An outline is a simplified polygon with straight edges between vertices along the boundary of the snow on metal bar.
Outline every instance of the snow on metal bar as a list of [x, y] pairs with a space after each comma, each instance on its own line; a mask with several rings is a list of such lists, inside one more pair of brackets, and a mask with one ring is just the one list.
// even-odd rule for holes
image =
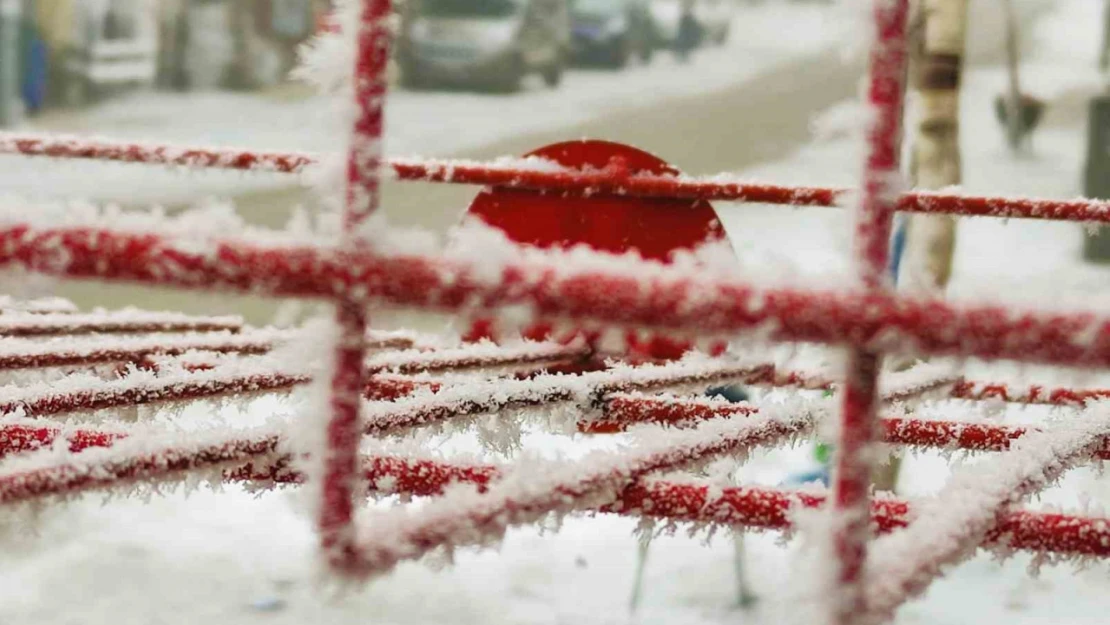
[[609, 394], [637, 390], [669, 388], [726, 381], [742, 381], [750, 375], [758, 373], [765, 367], [726, 359], [714, 359], [692, 356], [680, 361], [663, 365], [623, 366], [575, 375], [543, 374], [527, 379], [512, 379], [498, 378], [480, 381], [469, 381], [463, 385], [446, 385], [436, 390], [419, 390], [406, 397], [390, 402], [371, 403], [364, 408], [375, 433], [387, 433], [396, 428], [408, 428], [418, 424], [429, 424], [453, 417], [491, 412], [511, 408], [547, 405], [562, 402], [575, 402], [584, 408], [603, 408]]
[[[90, 410], [245, 393], [286, 389], [311, 381], [308, 369], [280, 365], [268, 358], [233, 360], [217, 359], [201, 367], [191, 366], [191, 362], [171, 361], [153, 371], [131, 370], [120, 378], [108, 380], [85, 374], [76, 374], [46, 383], [23, 386], [0, 387], [0, 412], [23, 410], [27, 415], [42, 416], [80, 410]], [[441, 351], [403, 352], [403, 357], [393, 358], [391, 354], [372, 355], [366, 362], [368, 374], [375, 374], [364, 386], [363, 398], [370, 400], [394, 400], [421, 389], [434, 393], [444, 385], [440, 382], [384, 374], [390, 371], [418, 372], [440, 370], [460, 363], [470, 367], [487, 367], [509, 364], [534, 364], [581, 356], [581, 351], [573, 347], [540, 343], [525, 344], [502, 350], [492, 350], [483, 345]], [[59, 365], [58, 352], [51, 348], [49, 362], [40, 361], [34, 366]], [[243, 336], [245, 344], [257, 339], [253, 336]], [[0, 365], [6, 361], [0, 351]]]
[[309, 381], [307, 374], [273, 371], [271, 367], [253, 367], [237, 365], [169, 375], [157, 375], [147, 371], [134, 371], [118, 379], [106, 380], [88, 375], [77, 374], [52, 382], [20, 387], [0, 387], [0, 412], [9, 413], [20, 411], [29, 416], [39, 417], [83, 410], [96, 410], [171, 401], [179, 401], [287, 389]]
[[99, 430], [70, 428], [64, 429], [59, 427], [34, 423], [5, 423], [0, 426], [0, 459], [10, 454], [33, 451], [52, 446], [60, 437], [67, 441], [67, 449], [73, 453], [96, 447], [109, 447], [117, 441], [127, 437], [127, 433]]
[[318, 157], [307, 153], [271, 152], [230, 148], [200, 147], [179, 147], [138, 143], [126, 143], [90, 137], [58, 135], [54, 134], [38, 136], [9, 133], [0, 133], [0, 153], [61, 158], [179, 166], [185, 167], [247, 170], [265, 172], [298, 173], [317, 161]]
[[[606, 170], [580, 171], [537, 159], [506, 159], [487, 162], [442, 159], [392, 158], [385, 163], [399, 180], [502, 186], [556, 192], [572, 195], [618, 194], [650, 198], [688, 198], [802, 206], [837, 207], [850, 190], [832, 187], [779, 185], [738, 180], [728, 173], [702, 177], [635, 174]], [[37, 136], [1, 133], [0, 153], [191, 167], [299, 173], [320, 160], [317, 154], [290, 152], [261, 152], [252, 150], [140, 144], [85, 137], [53, 135]], [[899, 198], [897, 210], [907, 212], [1105, 223], [1110, 222], [1110, 202], [1092, 199], [1065, 200], [964, 195], [932, 191], [909, 191]]]
[[[1007, 451], [1015, 441], [1029, 434], [1044, 432], [1041, 428], [1008, 426], [980, 423], [902, 418], [886, 418], [881, 421], [883, 441], [887, 443], [927, 447], [981, 451]], [[1094, 456], [1103, 459], [1110, 459], [1110, 439], [1103, 441], [1104, 445], [1094, 450]]]
[[1090, 402], [1110, 398], [1110, 389], [1090, 389], [1050, 388], [1039, 385], [1033, 385], [1026, 387], [1017, 387], [1001, 383], [961, 380], [952, 388], [951, 397], [959, 399], [977, 400], [996, 399], [1012, 403], [1056, 405], [1083, 407]]
[[[603, 406], [607, 393], [636, 389], [656, 388], [697, 383], [712, 383], [744, 376], [753, 367], [732, 362], [709, 362], [695, 358], [679, 363], [639, 367], [622, 367], [580, 375], [541, 375], [529, 380], [497, 380], [442, 388], [433, 394], [431, 389], [418, 390], [410, 396], [394, 401], [367, 402], [364, 406], [366, 417], [361, 434], [382, 435], [440, 422], [446, 419], [489, 412], [515, 406], [531, 406], [560, 401], [578, 400], [586, 406]], [[240, 464], [261, 459], [276, 453], [279, 436], [275, 434], [252, 438], [246, 433], [232, 432], [222, 438], [186, 439], [181, 447], [155, 441], [137, 455], [134, 448], [114, 446], [119, 452], [96, 457], [93, 462], [79, 461], [76, 468], [68, 468], [71, 459], [65, 457], [59, 462], [35, 468], [46, 472], [40, 477], [20, 477], [20, 472], [0, 472], [0, 503], [91, 488], [109, 487], [115, 483], [110, 475], [122, 475], [121, 479], [131, 479], [130, 467], [138, 467], [146, 478], [155, 479], [161, 476], [152, 464], [159, 453], [168, 453], [167, 471], [174, 474], [181, 463], [192, 463], [199, 469], [226, 462], [229, 456], [221, 450], [235, 450]], [[96, 462], [104, 464], [103, 479], [71, 483], [56, 476], [97, 471]], [[20, 485], [29, 479], [39, 486], [28, 491]], [[190, 450], [194, 450], [198, 457], [190, 459]], [[113, 467], [124, 467], [122, 474]]]
[[958, 306], [938, 300], [908, 299], [884, 293], [756, 288], [748, 284], [641, 261], [624, 263], [599, 254], [604, 271], [582, 261], [582, 253], [529, 252], [491, 272], [490, 268], [451, 257], [387, 256], [368, 253], [341, 254], [331, 249], [258, 247], [242, 241], [215, 242], [208, 254], [175, 247], [171, 237], [61, 228], [35, 232], [21, 225], [0, 229], [0, 264], [18, 264], [43, 273], [81, 278], [98, 277], [185, 288], [226, 289], [285, 296], [334, 297], [340, 290], [359, 287], [368, 299], [445, 310], [468, 310], [528, 304], [541, 316], [566, 316], [624, 325], [693, 330], [708, 334], [763, 329], [772, 339], [861, 345], [872, 351], [906, 351], [935, 355], [962, 355], [1056, 364], [1110, 366], [1110, 317], [1088, 312], [1043, 312], [986, 305]]
[[[625, 488], [614, 503], [599, 507], [599, 512], [650, 517], [668, 521], [787, 530], [792, 528], [791, 515], [798, 508], [816, 509], [824, 505], [828, 494], [818, 489], [797, 491], [758, 487], [725, 487], [688, 480], [649, 478], [639, 480]], [[1107, 519], [1027, 510], [1005, 512], [996, 528], [987, 534], [983, 547], [1046, 552], [1061, 555], [1110, 557], [1110, 523]], [[364, 458], [361, 465], [372, 490], [379, 494], [395, 494], [415, 496], [437, 496], [454, 484], [469, 484], [484, 492], [504, 473], [506, 467], [400, 456], [375, 455]], [[871, 522], [879, 532], [888, 533], [908, 526], [916, 511], [914, 503], [890, 498], [879, 498], [871, 502]], [[234, 481], [269, 481], [279, 483], [301, 483], [304, 476], [278, 463], [261, 471], [250, 467], [228, 473], [227, 479]]]
[[8, 461], [0, 472], [0, 504], [15, 503], [49, 495], [71, 494], [87, 490], [124, 486], [142, 481], [178, 479], [204, 471], [235, 467], [251, 460], [257, 460], [277, 452], [280, 437], [271, 430], [261, 430], [253, 434], [238, 431], [237, 438], [229, 441], [226, 432], [210, 432], [202, 435], [178, 436], [131, 436], [115, 442], [109, 447], [90, 447], [78, 454], [66, 454], [64, 462], [57, 462], [55, 454], [41, 453], [17, 457]]
[[669, 431], [622, 452], [598, 452], [573, 461], [529, 460], [481, 493], [468, 490], [447, 493], [415, 511], [402, 509], [361, 522], [358, 541], [359, 571], [367, 576], [384, 574], [403, 560], [418, 558], [436, 549], [487, 543], [501, 538], [508, 527], [533, 522], [549, 515], [593, 508], [613, 501], [622, 489], [650, 472], [676, 468], [716, 455], [741, 452], [804, 431], [815, 422], [817, 411], [800, 403], [796, 405], [765, 407], [762, 415], [707, 422], [692, 431]]
[[[591, 433], [609, 433], [620, 432], [635, 424], [650, 423], [690, 426], [700, 421], [740, 414], [752, 414], [756, 411], [751, 404], [735, 404], [719, 399], [645, 395], [640, 393], [615, 393], [608, 396], [604, 411], [600, 415], [578, 422], [579, 431]], [[930, 363], [900, 372], [894, 372], [886, 376], [880, 392], [883, 402], [904, 401], [956, 381], [958, 377], [947, 367]], [[780, 375], [769, 366], [736, 381], [747, 384], [773, 378], [777, 381], [812, 383], [820, 377], [797, 374]], [[817, 388], [833, 388], [831, 384], [819, 384]], [[773, 375], [766, 375], [764, 371], [770, 371]]]
[[73, 338], [59, 338], [46, 341], [16, 339], [0, 340], [0, 370], [94, 364], [114, 362], [137, 362], [150, 355], [176, 356], [192, 351], [246, 354], [262, 354], [271, 351], [275, 341], [290, 337], [291, 333], [253, 330], [245, 333], [216, 332], [161, 336]]
[[[319, 425], [323, 430], [323, 448], [317, 451], [320, 490], [317, 496], [316, 521], [321, 552], [333, 573], [348, 575], [355, 559], [353, 514], [360, 500], [362, 487], [358, 473], [358, 450], [362, 434], [361, 404], [367, 378], [365, 334], [369, 326], [368, 308], [355, 287], [340, 290], [335, 300], [335, 325], [337, 330], [330, 369], [331, 387], [327, 422]], [[354, 113], [346, 156], [346, 191], [340, 249], [350, 253], [369, 244], [369, 219], [379, 206], [386, 75], [391, 37], [388, 22], [391, 12], [391, 0], [365, 0], [361, 6], [358, 25], [353, 34], [356, 42], [356, 54], [352, 76]]]
[[[854, 216], [853, 258], [860, 286], [868, 292], [882, 292], [889, 287], [890, 240], [898, 195], [902, 189], [899, 168], [905, 80], [907, 69], [907, 42], [908, 0], [873, 0], [872, 12], [877, 36], [871, 50], [867, 101], [873, 117], [867, 131], [867, 147], [860, 198]], [[831, 593], [823, 598], [827, 603], [823, 610], [835, 625], [859, 625], [864, 605], [864, 572], [869, 536], [870, 490], [875, 461], [872, 446], [881, 396], [878, 389], [882, 360], [880, 352], [856, 344], [848, 353], [841, 397], [842, 405], [832, 477], [832, 497], [828, 535], [819, 539], [830, 541], [835, 560], [828, 573], [836, 581]]]
[[368, 373], [388, 372], [407, 373], [453, 369], [487, 368], [502, 365], [517, 365], [583, 359], [591, 354], [589, 347], [583, 344], [570, 345], [542, 342], [522, 342], [518, 344], [503, 346], [488, 341], [454, 348], [445, 348], [432, 351], [416, 350], [377, 354], [369, 357], [366, 362]]
[[[791, 513], [800, 508], [817, 509], [825, 504], [828, 495], [822, 491], [792, 491], [758, 487], [725, 487], [681, 481], [644, 479], [626, 488], [617, 503], [601, 508], [605, 512], [645, 516], [673, 521], [773, 529], [791, 529]], [[1081, 556], [1110, 556], [1110, 522], [1106, 519], [1022, 510], [1004, 512], [997, 525], [986, 534], [982, 547], [1032, 551]], [[881, 498], [871, 501], [871, 523], [879, 532], [888, 533], [907, 527], [920, 514], [917, 504], [894, 499]]]
[[102, 313], [7, 313], [0, 315], [0, 336], [44, 336], [65, 334], [106, 333], [179, 332], [188, 331], [237, 331], [243, 327], [243, 318], [233, 316], [211, 317], [193, 316], [179, 313], [135, 311], [128, 310]]
[[867, 575], [867, 607], [870, 623], [888, 620], [898, 606], [922, 592], [946, 568], [970, 557], [998, 525], [1010, 506], [1045, 487], [1069, 469], [1105, 448], [1110, 431], [1110, 412], [1103, 406], [1088, 408], [1082, 419], [1055, 424], [1051, 431], [1031, 433], [1010, 444], [1012, 450], [958, 470], [937, 496], [921, 503], [917, 508], [917, 516], [906, 529], [876, 541]]
[[78, 312], [77, 306], [69, 300], [59, 297], [48, 297], [29, 300], [24, 300], [5, 295], [0, 295], [0, 314], [19, 313], [35, 313], [39, 314], [48, 313], [57, 314]]
[[[221, 354], [242, 354], [255, 355], [268, 353], [279, 343], [297, 336], [296, 331], [252, 330], [244, 332], [217, 331], [191, 334], [124, 337], [60, 338], [48, 340], [0, 339], [0, 370], [40, 367], [52, 367], [120, 362], [139, 362], [150, 357], [183, 355], [189, 352], [205, 352]], [[367, 340], [367, 347], [377, 349], [409, 348], [413, 345], [412, 339], [402, 336], [379, 335], [370, 331]], [[435, 368], [443, 366], [425, 351], [398, 358], [408, 370], [423, 370], [422, 367]], [[382, 363], [393, 362], [382, 354]], [[386, 369], [385, 365], [376, 365], [378, 369]], [[482, 366], [480, 359], [473, 366]], [[538, 354], [534, 360], [544, 360]]]

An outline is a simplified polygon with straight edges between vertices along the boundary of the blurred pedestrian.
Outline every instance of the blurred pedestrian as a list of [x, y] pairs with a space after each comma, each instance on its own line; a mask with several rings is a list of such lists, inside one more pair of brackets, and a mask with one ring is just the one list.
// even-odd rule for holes
[[686, 62], [693, 50], [699, 46], [703, 37], [703, 29], [695, 13], [695, 0], [681, 0], [681, 12], [675, 44], [676, 56], [680, 62]]

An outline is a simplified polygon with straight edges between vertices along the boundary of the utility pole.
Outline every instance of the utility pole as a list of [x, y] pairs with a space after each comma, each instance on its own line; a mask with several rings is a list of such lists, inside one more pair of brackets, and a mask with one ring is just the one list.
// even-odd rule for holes
[[19, 120], [21, 108], [20, 95], [20, 71], [19, 62], [21, 57], [20, 38], [21, 0], [0, 0], [0, 128], [14, 126]]

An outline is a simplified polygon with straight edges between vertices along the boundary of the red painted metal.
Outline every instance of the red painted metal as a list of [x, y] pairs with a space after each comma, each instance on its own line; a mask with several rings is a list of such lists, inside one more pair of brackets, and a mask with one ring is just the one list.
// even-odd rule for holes
[[195, 317], [178, 313], [132, 312], [125, 311], [121, 313], [100, 313], [84, 314], [62, 313], [13, 313], [0, 315], [0, 337], [28, 337], [69, 336], [83, 334], [114, 334], [237, 331], [242, 328], [242, 319], [235, 317]]
[[[516, 163], [394, 158], [384, 163], [399, 180], [518, 188], [568, 196], [619, 195], [646, 198], [717, 200], [799, 206], [832, 207], [840, 206], [852, 190], [832, 187], [782, 185], [732, 180], [728, 174], [701, 177], [639, 174], [617, 177], [611, 170], [589, 171], [538, 166], [534, 163]], [[317, 155], [305, 153], [275, 153], [238, 149], [135, 144], [84, 137], [35, 136], [0, 132], [0, 153], [189, 167], [298, 173], [319, 161]], [[934, 191], [908, 191], [900, 196], [896, 210], [905, 212], [1099, 223], [1110, 223], [1110, 202], [1086, 198], [1068, 200], [964, 195]]]
[[[898, 184], [905, 77], [907, 68], [906, 29], [909, 7], [908, 0], [874, 0], [873, 13], [878, 37], [871, 51], [868, 102], [874, 114], [868, 133], [868, 148], [864, 171], [861, 204], [855, 215], [855, 259], [861, 284], [869, 291], [882, 291], [888, 286], [890, 242]], [[832, 621], [838, 625], [860, 625], [866, 614], [866, 591], [864, 577], [868, 543], [871, 478], [875, 462], [872, 446], [880, 396], [877, 389], [882, 359], [878, 352], [857, 347], [849, 352], [842, 397], [842, 414], [832, 476], [833, 518], [831, 539], [837, 560], [835, 564], [836, 590], [830, 609]]]
[[0, 153], [73, 159], [87, 159], [110, 162], [135, 163], [183, 167], [299, 173], [318, 160], [317, 156], [309, 154], [265, 152], [230, 148], [195, 148], [116, 142], [84, 137], [40, 136], [0, 133]]
[[723, 281], [647, 268], [644, 276], [562, 266], [558, 255], [542, 262], [510, 263], [500, 271], [500, 281], [492, 282], [484, 271], [452, 259], [411, 256], [380, 256], [368, 251], [353, 253], [309, 247], [259, 247], [234, 239], [213, 243], [214, 253], [204, 254], [176, 248], [170, 236], [69, 228], [34, 229], [16, 224], [0, 231], [0, 265], [17, 265], [40, 273], [78, 278], [96, 278], [182, 288], [238, 291], [283, 296], [329, 298], [354, 288], [367, 300], [439, 310], [467, 310], [529, 303], [539, 315], [712, 334], [771, 328], [766, 337], [776, 340], [858, 345], [872, 351], [911, 351], [928, 355], [960, 355], [1066, 365], [1110, 367], [1110, 317], [1092, 312], [1051, 313], [1000, 306], [963, 306], [939, 300], [913, 299], [880, 292], [758, 289], [739, 281]]
[[[676, 252], [693, 250], [705, 244], [727, 242], [727, 236], [712, 206], [706, 200], [665, 198], [646, 199], [628, 195], [603, 194], [571, 197], [512, 186], [492, 186], [482, 191], [470, 205], [467, 215], [503, 232], [513, 242], [542, 249], [569, 249], [582, 244], [595, 251], [618, 254], [634, 251], [644, 258], [668, 264]], [[624, 145], [599, 140], [583, 140], [553, 144], [530, 153], [524, 158], [539, 159], [570, 170], [602, 172], [613, 181], [641, 175], [678, 176], [677, 170], [652, 154]], [[660, 335], [641, 336], [628, 332], [624, 340], [631, 356], [656, 359], [673, 359], [692, 349], [694, 344]], [[590, 333], [577, 330], [555, 337], [549, 324], [539, 323], [523, 330], [523, 336], [537, 340], [572, 341], [590, 337]], [[490, 319], [479, 319], [472, 327], [467, 339], [498, 338], [496, 323]], [[715, 351], [724, 351], [721, 344]]]
[[[357, 560], [353, 512], [363, 496], [358, 473], [358, 449], [363, 431], [361, 405], [367, 377], [363, 364], [367, 351], [365, 337], [369, 324], [366, 303], [351, 290], [345, 290], [335, 300], [338, 333], [332, 372], [331, 413], [326, 428], [326, 454], [323, 459], [322, 485], [317, 522], [322, 550], [331, 569], [340, 574], [350, 574]], [[369, 218], [378, 209], [380, 186], [381, 145], [390, 33], [387, 20], [391, 12], [391, 0], [368, 0], [363, 3], [356, 34], [356, 58], [353, 78], [355, 104], [357, 108], [347, 159], [347, 191], [342, 249], [351, 252], [365, 246], [365, 229]]]

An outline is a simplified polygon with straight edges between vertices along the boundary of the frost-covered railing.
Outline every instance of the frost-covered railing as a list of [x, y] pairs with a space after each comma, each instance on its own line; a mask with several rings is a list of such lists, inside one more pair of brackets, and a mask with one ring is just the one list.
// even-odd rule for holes
[[[948, 567], [982, 548], [1104, 557], [1110, 555], [1110, 528], [1102, 518], [1018, 510], [1013, 506], [1078, 463], [1110, 457], [1110, 420], [1099, 403], [1110, 389], [1049, 389], [970, 380], [938, 364], [880, 377], [882, 353], [895, 352], [1110, 368], [1110, 317], [1096, 312], [1055, 313], [897, 297], [884, 284], [891, 220], [896, 210], [1108, 222], [1102, 202], [1010, 199], [899, 191], [897, 181], [907, 0], [875, 0], [878, 39], [871, 58], [869, 152], [855, 216], [858, 281], [852, 288], [822, 291], [751, 284], [712, 271], [581, 252], [542, 252], [520, 248], [470, 255], [405, 247], [366, 222], [377, 206], [382, 165], [401, 179], [518, 187], [566, 194], [723, 199], [832, 207], [849, 199], [844, 190], [750, 184], [721, 177], [704, 179], [638, 174], [616, 164], [587, 172], [533, 159], [488, 163], [382, 159], [380, 151], [388, 0], [366, 0], [356, 25], [355, 114], [348, 158], [345, 233], [339, 242], [247, 237], [189, 237], [164, 229], [127, 227], [101, 220], [59, 222], [30, 213], [11, 213], [0, 228], [0, 264], [62, 277], [126, 281], [145, 285], [330, 300], [338, 305], [335, 355], [323, 373], [291, 365], [275, 333], [242, 328], [239, 320], [131, 313], [82, 314], [58, 304], [0, 304], [0, 334], [8, 337], [0, 364], [17, 376], [32, 368], [68, 368], [46, 381], [1, 389], [0, 404], [8, 415], [0, 426], [0, 503], [26, 502], [83, 491], [196, 476], [263, 486], [304, 482], [316, 488], [320, 538], [326, 562], [337, 574], [364, 579], [433, 550], [490, 541], [511, 526], [578, 509], [710, 524], [781, 528], [794, 524], [793, 511], [824, 506], [827, 523], [800, 529], [822, 533], [834, 555], [821, 599], [830, 622], [860, 624], [884, 619]], [[507, 309], [512, 317], [606, 331], [663, 330], [705, 346], [743, 332], [771, 340], [814, 342], [848, 347], [847, 371], [796, 371], [730, 355], [633, 366], [598, 363], [593, 347], [549, 344], [434, 346], [369, 331], [368, 309], [384, 304], [452, 311], [467, 315]], [[539, 461], [498, 466], [359, 449], [364, 440], [513, 409], [564, 406], [545, 420], [576, 433], [636, 431], [640, 444], [573, 462]], [[45, 418], [57, 414], [291, 389], [323, 375], [331, 386], [327, 418], [315, 434], [322, 443], [305, 453], [285, 425], [172, 435], [144, 426], [62, 425]], [[840, 418], [832, 493], [737, 487], [659, 475], [807, 433], [822, 420]], [[165, 147], [0, 134], [0, 153], [299, 173], [317, 162], [316, 155]], [[875, 443], [1001, 452], [975, 467], [964, 467], [937, 497], [914, 503], [870, 496]], [[922, 418], [904, 409], [929, 396], [1062, 405], [1079, 410], [1074, 420], [1044, 429]], [[784, 403], [731, 404], [683, 395], [682, 390], [725, 381], [839, 391], [836, 400], [803, 393]], [[355, 523], [363, 490], [437, 497], [416, 512], [400, 510]], [[454, 377], [463, 369], [502, 372], [496, 377]], [[884, 534], [867, 553], [872, 528]], [[90, 334], [61, 342], [42, 336]], [[103, 376], [107, 364], [123, 375]], [[34, 453], [47, 447], [71, 453]]]
[[[571, 168], [537, 157], [504, 158], [488, 162], [446, 159], [394, 158], [384, 160], [385, 173], [398, 180], [519, 188], [577, 196], [613, 194], [647, 198], [683, 198], [799, 206], [838, 207], [851, 200], [854, 190], [842, 188], [781, 185], [737, 179], [735, 175], [683, 176], [637, 173], [615, 166], [591, 170]], [[67, 137], [45, 136], [0, 132], [0, 153], [68, 159], [83, 159], [204, 169], [225, 169], [293, 174], [303, 173], [318, 163], [320, 156], [307, 153], [280, 153], [241, 149], [128, 143], [79, 136]], [[953, 192], [912, 190], [899, 194], [896, 211], [1004, 218], [1020, 218], [1102, 223], [1110, 222], [1110, 202], [1083, 198], [1069, 200], [967, 195]]]

